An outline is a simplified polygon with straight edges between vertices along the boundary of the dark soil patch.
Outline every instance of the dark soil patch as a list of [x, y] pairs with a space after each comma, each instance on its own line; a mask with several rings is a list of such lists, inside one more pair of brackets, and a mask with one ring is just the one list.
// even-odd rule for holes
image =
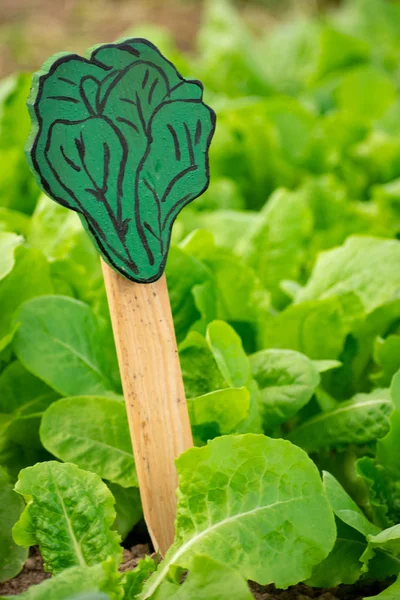
[[[390, 583], [374, 582], [367, 582], [351, 586], [341, 585], [334, 589], [326, 590], [311, 588], [303, 584], [296, 585], [286, 590], [277, 590], [274, 585], [260, 586], [256, 584], [251, 584], [251, 589], [256, 600], [362, 600], [366, 597], [380, 593]], [[42, 560], [37, 548], [32, 548], [28, 559], [21, 573], [16, 577], [0, 585], [0, 595], [18, 595], [25, 591], [32, 585], [36, 585], [45, 579], [50, 578], [49, 574], [44, 572]], [[125, 571], [134, 569], [140, 559], [151, 552], [150, 544], [137, 544], [128, 549], [124, 549], [123, 562], [119, 570]]]

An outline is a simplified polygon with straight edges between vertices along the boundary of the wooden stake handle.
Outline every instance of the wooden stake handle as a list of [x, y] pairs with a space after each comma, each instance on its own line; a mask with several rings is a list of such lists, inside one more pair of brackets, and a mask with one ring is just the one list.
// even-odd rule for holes
[[176, 501], [177, 476], [173, 460], [193, 445], [169, 299], [165, 275], [153, 283], [137, 284], [121, 276], [102, 261], [102, 265], [121, 376], [145, 519], [155, 548], [163, 555], [173, 542]]

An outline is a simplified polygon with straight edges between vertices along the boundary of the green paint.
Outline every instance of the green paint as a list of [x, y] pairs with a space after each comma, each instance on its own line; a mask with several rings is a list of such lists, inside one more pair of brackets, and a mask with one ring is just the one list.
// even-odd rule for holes
[[173, 223], [180, 210], [188, 203], [205, 191], [209, 182], [208, 151], [215, 126], [215, 114], [202, 100], [202, 85], [197, 81], [184, 80], [169, 61], [148, 40], [130, 39], [93, 48], [86, 58], [70, 54], [60, 54], [50, 59], [34, 77], [31, 95], [28, 103], [32, 121], [32, 129], [27, 152], [29, 162], [39, 184], [51, 198], [78, 213], [85, 227], [105, 260], [125, 277], [138, 282], [151, 282], [159, 278], [164, 270]]

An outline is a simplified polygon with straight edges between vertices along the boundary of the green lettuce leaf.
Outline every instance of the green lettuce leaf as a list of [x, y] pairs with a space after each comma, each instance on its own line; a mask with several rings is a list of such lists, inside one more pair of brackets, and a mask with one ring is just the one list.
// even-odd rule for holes
[[305, 245], [311, 233], [312, 223], [312, 216], [304, 190], [292, 192], [280, 189], [276, 191], [264, 206], [255, 225], [241, 242], [240, 250], [248, 262], [254, 269], [265, 286], [272, 294], [273, 301], [278, 307], [282, 304], [284, 297], [280, 288], [280, 281], [287, 279], [297, 280], [300, 276], [302, 265], [305, 259]]
[[400, 287], [400, 272], [397, 265], [400, 260], [400, 242], [396, 240], [387, 240], [369, 237], [355, 236], [348, 239], [343, 246], [326, 251], [320, 255], [306, 286], [302, 289], [297, 297], [296, 302], [321, 299], [342, 295], [347, 292], [353, 292], [359, 297], [367, 313], [371, 313], [375, 309], [395, 299]]
[[349, 444], [363, 445], [384, 436], [389, 430], [389, 418], [393, 409], [388, 390], [375, 390], [368, 394], [359, 393], [350, 400], [339, 404], [334, 410], [322, 413], [302, 423], [290, 433], [289, 438], [292, 442], [300, 446], [309, 453], [329, 448], [337, 448]]
[[45, 448], [55, 456], [65, 462], [72, 462], [81, 468], [92, 472], [107, 480], [126, 488], [138, 485], [124, 399], [91, 396], [80, 396], [60, 400], [52, 404], [43, 415], [40, 431], [41, 440]]
[[89, 567], [109, 558], [121, 559], [122, 551], [119, 542], [119, 535], [111, 529], [115, 519], [114, 500], [110, 491], [97, 475], [82, 470], [71, 464], [63, 464], [53, 461], [49, 461], [21, 470], [15, 489], [25, 499], [27, 506], [13, 529], [13, 537], [18, 544], [25, 547], [38, 544], [47, 571], [57, 574], [71, 567]]
[[[335, 537], [334, 519], [324, 494], [317, 469], [303, 452], [286, 441], [270, 439], [261, 435], [246, 435], [217, 437], [205, 447], [188, 450], [177, 461], [179, 484], [175, 541], [157, 571], [149, 580], [140, 598], [144, 600], [151, 597], [165, 580], [172, 565], [191, 570], [196, 556], [203, 554], [236, 570], [244, 577], [262, 584], [275, 582], [278, 587], [284, 587], [310, 576], [312, 567], [323, 560], [332, 548]], [[260, 563], [259, 556], [268, 556], [268, 562]]]
[[101, 354], [101, 336], [100, 325], [89, 306], [71, 298], [60, 296], [47, 296], [31, 300], [24, 304], [18, 314], [17, 320], [20, 325], [15, 336], [14, 349], [21, 363], [30, 371], [62, 395], [71, 396], [78, 394], [106, 394], [112, 390], [112, 385], [107, 376], [103, 358]]
[[243, 387], [241, 388], [228, 388], [211, 392], [202, 396], [188, 399], [188, 407], [191, 425], [195, 439], [199, 442], [205, 442], [218, 436], [233, 433], [240, 431], [240, 424], [245, 421], [249, 414], [250, 404], [250, 394], [247, 388]]
[[263, 419], [264, 429], [269, 432], [273, 431], [276, 427], [297, 414], [299, 410], [309, 402], [320, 381], [319, 373], [312, 361], [302, 354], [291, 350], [274, 350], [263, 350], [251, 356], [251, 363], [253, 375], [260, 389], [261, 410]]

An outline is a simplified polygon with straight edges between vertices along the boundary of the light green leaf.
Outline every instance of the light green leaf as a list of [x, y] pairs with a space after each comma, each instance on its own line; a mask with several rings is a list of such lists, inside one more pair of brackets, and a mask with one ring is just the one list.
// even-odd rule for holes
[[208, 325], [206, 337], [218, 366], [225, 380], [230, 386], [239, 387], [247, 385], [251, 378], [251, 369], [249, 361], [243, 349], [241, 339], [230, 325], [222, 321], [214, 321]]
[[240, 246], [240, 250], [248, 262], [254, 269], [265, 286], [271, 292], [274, 304], [281, 305], [283, 298], [279, 286], [280, 282], [285, 279], [298, 279], [302, 264], [305, 258], [305, 245], [311, 233], [312, 227], [312, 216], [304, 190], [294, 192], [283, 189], [275, 191], [262, 210], [256, 224], [243, 239]]
[[324, 299], [350, 292], [357, 294], [364, 306], [366, 312], [370, 313], [375, 309], [393, 300], [398, 296], [400, 288], [400, 241], [396, 240], [381, 239], [370, 237], [354, 236], [345, 241], [344, 245], [324, 252], [319, 255], [311, 276], [306, 285], [300, 292], [296, 299], [297, 303], [309, 300]]
[[366, 537], [369, 535], [375, 535], [380, 531], [379, 528], [370, 522], [358, 506], [347, 493], [336, 479], [329, 472], [323, 472], [323, 480], [324, 488], [332, 509], [337, 517], [346, 524], [354, 529]]
[[312, 361], [302, 354], [291, 350], [274, 350], [263, 350], [251, 356], [251, 364], [253, 375], [258, 384], [261, 394], [261, 405], [264, 427], [266, 431], [273, 431], [276, 427], [295, 415], [304, 405], [308, 403], [320, 382], [319, 374]]
[[14, 254], [15, 248], [21, 244], [24, 238], [13, 233], [5, 232], [0, 231], [0, 279], [2, 279], [7, 275], [8, 275], [13, 268], [15, 263], [15, 259]]
[[350, 400], [339, 404], [334, 410], [320, 414], [302, 423], [290, 434], [289, 439], [294, 443], [300, 446], [309, 453], [330, 448], [338, 448], [351, 443], [361, 445], [369, 442], [373, 442], [378, 438], [382, 437], [389, 431], [389, 417], [393, 409], [389, 396], [388, 390], [375, 390], [368, 394], [358, 393]]
[[143, 514], [139, 490], [137, 487], [125, 488], [113, 483], [108, 483], [108, 486], [114, 497], [115, 501], [116, 518], [115, 527], [122, 539], [125, 539], [132, 529], [142, 518]]
[[[140, 600], [149, 599], [166, 579], [172, 565], [191, 570], [195, 556], [204, 555], [237, 570], [242, 576], [262, 584], [275, 582], [278, 587], [286, 587], [310, 576], [312, 568], [326, 557], [334, 544], [335, 530], [333, 515], [323, 492], [322, 484], [316, 467], [304, 452], [284, 440], [270, 439], [261, 435], [246, 434], [235, 436], [224, 436], [209, 442], [207, 446], [186, 451], [177, 461], [179, 484], [175, 542], [169, 550], [159, 568], [146, 585]], [[260, 563], [259, 556], [268, 556], [268, 561]]]
[[114, 561], [106, 561], [101, 564], [89, 567], [72, 567], [52, 578], [44, 581], [38, 585], [33, 585], [24, 593], [20, 596], [21, 600], [102, 600], [106, 598], [112, 600], [122, 600], [123, 596], [123, 590], [120, 582], [120, 578]]
[[17, 575], [23, 567], [28, 555], [28, 550], [17, 546], [12, 537], [12, 528], [20, 516], [24, 508], [23, 500], [15, 493], [6, 473], [2, 467], [0, 467], [0, 568], [0, 582], [3, 582]]
[[228, 388], [211, 392], [202, 396], [188, 399], [188, 407], [190, 419], [194, 435], [200, 442], [206, 442], [216, 436], [238, 432], [239, 425], [248, 417], [250, 405], [250, 394], [246, 387], [240, 388]]
[[387, 76], [385, 72], [371, 66], [362, 66], [349, 71], [343, 78], [337, 90], [337, 102], [339, 107], [351, 113], [356, 116], [362, 116], [368, 119], [375, 119], [381, 117], [397, 97], [396, 87], [393, 81]]
[[49, 461], [21, 470], [15, 490], [24, 497], [27, 505], [20, 519], [13, 528], [13, 535], [16, 542], [25, 547], [38, 544], [47, 571], [57, 574], [64, 570], [74, 566], [87, 567], [94, 565], [110, 557], [119, 559], [122, 553], [118, 534], [110, 529], [115, 520], [114, 500], [110, 491], [97, 475], [82, 470], [71, 464], [63, 464], [53, 461]]
[[363, 40], [332, 28], [328, 26], [322, 29], [320, 39], [320, 46], [317, 65], [316, 78], [320, 78], [334, 71], [360, 63], [368, 60], [370, 52], [368, 44]]
[[154, 600], [194, 600], [252, 600], [253, 597], [244, 578], [235, 570], [206, 556], [199, 555], [194, 558], [192, 568], [187, 578], [183, 584], [179, 585], [165, 581], [161, 585], [157, 590], [153, 597]]
[[101, 356], [102, 349], [99, 323], [89, 306], [71, 298], [60, 296], [47, 296], [29, 301], [22, 306], [17, 318], [20, 325], [14, 340], [14, 349], [19, 359], [26, 368], [62, 395], [71, 396], [78, 394], [105, 394], [113, 388], [106, 375]]
[[[289, 348], [303, 353], [313, 359], [337, 359], [342, 351], [346, 337], [353, 327], [354, 323], [363, 315], [363, 308], [358, 298], [353, 294], [345, 294], [339, 297], [330, 297], [325, 299], [304, 301], [298, 304], [293, 304], [278, 314], [268, 316], [264, 321], [259, 341], [259, 348]], [[304, 293], [299, 291], [298, 296]]]
[[95, 473], [101, 477], [126, 488], [138, 485], [125, 406], [123, 399], [91, 396], [82, 396], [62, 399], [52, 404], [43, 415], [40, 431], [41, 440], [45, 448], [55, 456], [65, 462], [72, 462], [81, 468]]

